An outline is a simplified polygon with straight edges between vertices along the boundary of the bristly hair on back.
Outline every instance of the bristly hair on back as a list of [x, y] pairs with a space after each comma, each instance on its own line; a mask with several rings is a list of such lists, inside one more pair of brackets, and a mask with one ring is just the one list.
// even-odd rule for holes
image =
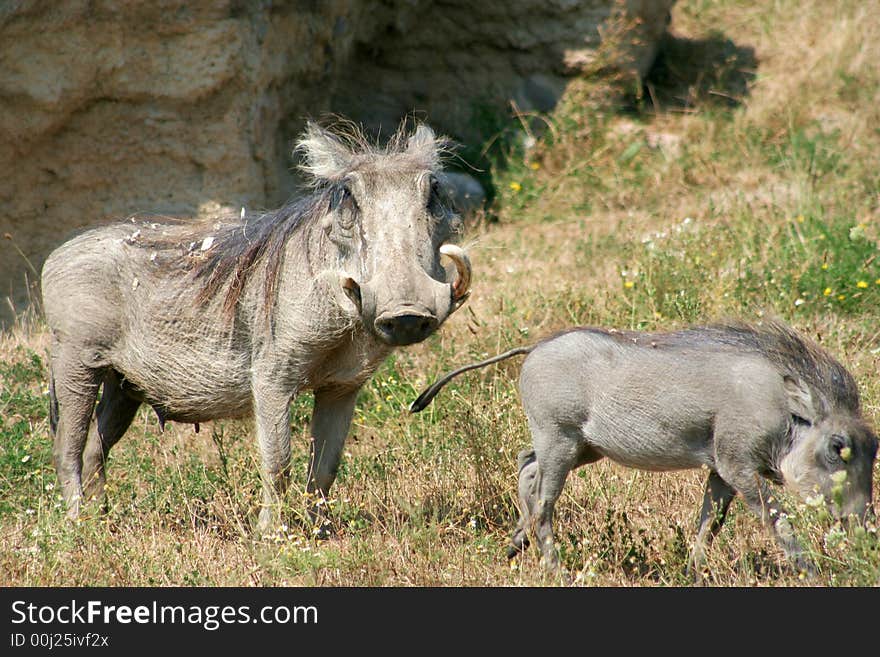
[[711, 333], [714, 339], [737, 348], [754, 350], [768, 358], [781, 371], [790, 373], [800, 378], [835, 408], [842, 408], [858, 413], [860, 408], [860, 398], [857, 384], [849, 371], [826, 350], [814, 341], [802, 335], [780, 320], [770, 318], [756, 325], [738, 321], [731, 321], [708, 326], [702, 329]]
[[742, 353], [756, 353], [768, 359], [780, 371], [795, 375], [820, 394], [835, 408], [842, 408], [858, 413], [860, 408], [860, 398], [857, 385], [849, 371], [821, 346], [797, 332], [783, 322], [776, 319], [765, 319], [759, 324], [752, 324], [738, 320], [723, 321], [703, 326], [697, 326], [667, 333], [643, 333], [631, 331], [610, 331], [602, 329], [588, 329], [609, 335], [621, 341], [657, 348], [686, 349], [709, 345]]
[[199, 304], [203, 304], [220, 294], [224, 286], [228, 284], [223, 303], [223, 315], [228, 320], [232, 319], [248, 278], [259, 263], [264, 262], [265, 274], [263, 282], [263, 309], [266, 320], [270, 318], [276, 299], [279, 274], [282, 266], [285, 247], [292, 234], [302, 225], [318, 220], [326, 211], [329, 204], [330, 189], [325, 187], [316, 189], [313, 193], [270, 212], [246, 215], [238, 222], [222, 226], [206, 255], [196, 263], [191, 272], [192, 278], [201, 281], [197, 299]]

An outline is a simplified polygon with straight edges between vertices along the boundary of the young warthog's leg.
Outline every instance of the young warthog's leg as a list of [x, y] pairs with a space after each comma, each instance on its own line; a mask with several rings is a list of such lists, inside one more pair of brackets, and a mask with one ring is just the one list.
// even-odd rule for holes
[[324, 505], [331, 486], [336, 478], [342, 450], [349, 430], [359, 389], [326, 388], [315, 391], [313, 412], [310, 429], [311, 437], [307, 492], [315, 497], [314, 504], [310, 510], [310, 516], [317, 529], [322, 529], [326, 521], [326, 511]]
[[813, 577], [816, 573], [815, 566], [809, 557], [805, 554], [801, 545], [795, 535], [785, 510], [773, 494], [772, 488], [766, 482], [761, 482], [757, 491], [747, 493], [740, 491], [748, 506], [758, 515], [765, 526], [769, 526], [777, 541], [782, 548], [784, 553], [798, 571]]
[[290, 417], [289, 412], [290, 396], [270, 386], [255, 386], [254, 397], [254, 409], [257, 437], [261, 459], [261, 475], [263, 487], [263, 498], [257, 528], [259, 533], [266, 534], [273, 530], [280, 524], [281, 514], [281, 502], [289, 481], [290, 457]]
[[83, 484], [85, 500], [95, 500], [103, 506], [104, 502], [105, 474], [105, 463], [111, 449], [127, 430], [141, 403], [125, 394], [121, 386], [118, 374], [110, 369], [104, 376], [101, 397], [95, 413], [96, 421], [91, 424], [83, 458]]
[[786, 555], [798, 571], [812, 576], [816, 573], [815, 567], [809, 558], [804, 554], [803, 549], [795, 536], [784, 509], [779, 502], [769, 484], [754, 470], [741, 469], [730, 474], [721, 470], [720, 475], [740, 493], [745, 503], [761, 520], [763, 525], [770, 529]]
[[50, 406], [58, 411], [53, 447], [53, 455], [62, 495], [67, 506], [67, 515], [71, 518], [78, 518], [82, 497], [82, 475], [83, 453], [97, 396], [99, 381], [99, 371], [84, 365], [77, 352], [56, 348], [52, 361], [50, 392]]
[[516, 527], [511, 537], [511, 542], [507, 549], [507, 555], [510, 560], [530, 545], [528, 530], [531, 525], [536, 493], [536, 486], [538, 469], [534, 449], [524, 449], [518, 455], [518, 494], [520, 514]]
[[556, 463], [547, 473], [538, 466], [537, 481], [538, 494], [533, 516], [534, 520], [535, 537], [542, 554], [544, 565], [548, 571], [555, 572], [559, 570], [559, 557], [554, 541], [553, 520], [556, 502], [561, 492], [570, 469], [565, 463]]
[[601, 457], [583, 443], [583, 435], [579, 429], [574, 427], [562, 427], [552, 422], [539, 422], [530, 418], [530, 423], [537, 462], [536, 482], [535, 486], [537, 494], [529, 511], [536, 540], [541, 551], [545, 567], [552, 572], [559, 571], [559, 557], [554, 543], [553, 520], [555, 505], [570, 471], [579, 465], [596, 460]]
[[[530, 449], [520, 451], [518, 458], [519, 475], [518, 488], [518, 494], [520, 506], [520, 517], [511, 538], [511, 542], [507, 550], [507, 558], [513, 558], [530, 545], [529, 532], [533, 525], [538, 492], [539, 471], [535, 451]], [[585, 464], [595, 462], [602, 456], [586, 445], [582, 445], [579, 450], [575, 468]]]
[[688, 564], [688, 573], [697, 583], [701, 582], [706, 550], [721, 529], [730, 505], [736, 493], [716, 472], [711, 471], [707, 479], [697, 535]]

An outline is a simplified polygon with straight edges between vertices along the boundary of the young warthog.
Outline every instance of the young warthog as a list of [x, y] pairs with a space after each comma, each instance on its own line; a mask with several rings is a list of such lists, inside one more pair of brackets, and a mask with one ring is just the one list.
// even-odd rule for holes
[[[192, 222], [137, 218], [88, 231], [62, 245], [47, 258], [41, 278], [45, 315], [52, 333], [50, 397], [56, 469], [70, 516], [78, 515], [82, 498], [103, 497], [106, 455], [127, 429], [142, 401], [153, 406], [163, 426], [166, 419], [189, 423], [254, 414], [262, 463], [263, 501], [258, 527], [265, 529], [277, 520], [278, 502], [286, 486], [290, 459], [289, 402], [306, 388], [314, 391], [308, 492], [326, 496], [335, 476], [359, 389], [394, 347], [416, 343], [433, 333], [467, 298], [470, 278], [470, 263], [461, 248], [446, 243], [460, 229], [460, 220], [449, 208], [438, 180], [442, 142], [424, 125], [408, 136], [401, 131], [383, 148], [369, 144], [356, 134], [338, 135], [310, 123], [299, 146], [314, 182], [312, 193], [275, 211]], [[441, 266], [441, 254], [450, 258], [458, 275]], [[100, 385], [103, 395], [94, 408]]]
[[449, 380], [460, 373], [528, 352], [521, 371], [520, 390], [535, 448], [519, 454], [519, 493], [521, 516], [508, 553], [511, 557], [528, 545], [528, 533], [535, 532], [546, 565], [552, 570], [559, 566], [552, 531], [553, 509], [570, 470], [606, 457], [624, 465], [651, 471], [707, 467], [709, 471], [697, 535], [690, 562], [699, 580], [705, 550], [720, 528], [735, 493], [772, 529], [785, 552], [801, 570], [812, 570], [767, 480], [792, 488], [802, 496], [823, 495], [837, 517], [853, 514], [862, 518], [872, 512], [872, 469], [877, 450], [877, 436], [861, 417], [858, 390], [852, 376], [824, 350], [778, 322], [756, 326], [730, 323], [655, 334], [583, 328], [562, 333], [530, 347], [520, 348], [452, 372], [423, 392], [410, 408], [420, 412]]

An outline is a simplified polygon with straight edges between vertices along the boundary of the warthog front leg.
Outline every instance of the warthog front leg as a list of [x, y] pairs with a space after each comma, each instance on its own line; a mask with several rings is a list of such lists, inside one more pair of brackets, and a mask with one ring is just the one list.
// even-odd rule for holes
[[257, 437], [261, 458], [261, 475], [263, 487], [263, 498], [257, 528], [260, 534], [269, 533], [280, 524], [282, 498], [288, 486], [290, 465], [290, 417], [289, 413], [290, 395], [270, 387], [256, 387], [254, 398], [254, 407]]
[[795, 536], [784, 509], [775, 496], [771, 487], [756, 471], [742, 469], [731, 474], [721, 471], [721, 476], [734, 488], [739, 492], [747, 506], [761, 519], [762, 524], [770, 529], [786, 556], [798, 571], [813, 576], [816, 572], [815, 566], [803, 550], [802, 546]]
[[814, 576], [817, 572], [815, 566], [811, 560], [805, 553], [800, 543], [796, 537], [785, 510], [773, 494], [772, 488], [762, 480], [756, 487], [756, 491], [743, 492], [743, 497], [749, 507], [760, 517], [763, 524], [769, 527], [783, 551], [796, 570], [809, 576]]
[[94, 499], [103, 506], [105, 502], [105, 463], [111, 449], [127, 430], [140, 406], [140, 402], [127, 396], [121, 387], [118, 375], [115, 371], [111, 370], [104, 375], [101, 398], [96, 409], [96, 421], [91, 424], [83, 458], [83, 483], [85, 499], [90, 500]]
[[325, 504], [329, 490], [336, 477], [342, 451], [350, 426], [359, 388], [353, 389], [328, 388], [316, 390], [314, 397], [314, 408], [310, 428], [311, 438], [307, 493], [315, 498], [310, 513], [312, 521], [321, 534], [325, 533], [327, 518]]
[[706, 551], [720, 530], [724, 521], [730, 505], [736, 494], [735, 490], [730, 486], [715, 472], [711, 471], [706, 482], [703, 502], [699, 521], [698, 532], [688, 564], [688, 573], [697, 583], [701, 583]]

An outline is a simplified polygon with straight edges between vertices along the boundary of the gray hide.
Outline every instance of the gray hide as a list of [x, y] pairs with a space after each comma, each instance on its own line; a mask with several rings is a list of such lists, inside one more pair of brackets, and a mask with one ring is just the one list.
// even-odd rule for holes
[[737, 324], [715, 325], [662, 334], [577, 329], [454, 371], [426, 390], [410, 407], [415, 413], [426, 406], [443, 385], [458, 374], [517, 354], [529, 353], [521, 370], [520, 391], [534, 446], [519, 454], [519, 493], [521, 516], [513, 536], [510, 557], [527, 546], [530, 533], [537, 538], [546, 565], [553, 571], [559, 566], [552, 526], [554, 507], [570, 470], [606, 457], [629, 467], [658, 471], [704, 467], [709, 470], [697, 536], [689, 564], [699, 580], [706, 548], [720, 529], [735, 493], [771, 528], [788, 557], [802, 570], [812, 570], [768, 481], [789, 487], [802, 496], [824, 495], [835, 517], [872, 515], [872, 469], [877, 450], [877, 437], [861, 416], [858, 390], [850, 374], [826, 352], [780, 323], [771, 322], [759, 327]]
[[[442, 142], [424, 125], [408, 136], [401, 131], [383, 148], [368, 143], [354, 131], [338, 135], [310, 123], [299, 145], [314, 188], [302, 198], [275, 211], [192, 222], [140, 217], [85, 232], [59, 247], [45, 262], [42, 277], [43, 304], [52, 336], [50, 393], [56, 469], [70, 516], [78, 515], [82, 498], [103, 498], [107, 453], [127, 429], [142, 401], [153, 406], [160, 419], [192, 423], [254, 414], [262, 466], [263, 500], [258, 526], [265, 531], [278, 520], [279, 501], [287, 483], [290, 458], [289, 402], [307, 388], [314, 391], [308, 492], [326, 496], [335, 476], [358, 390], [394, 347], [419, 342], [435, 331], [468, 296], [470, 262], [460, 248], [446, 242], [460, 230], [460, 220], [446, 205], [438, 182]], [[441, 263], [441, 253], [453, 262], [448, 273]]]

